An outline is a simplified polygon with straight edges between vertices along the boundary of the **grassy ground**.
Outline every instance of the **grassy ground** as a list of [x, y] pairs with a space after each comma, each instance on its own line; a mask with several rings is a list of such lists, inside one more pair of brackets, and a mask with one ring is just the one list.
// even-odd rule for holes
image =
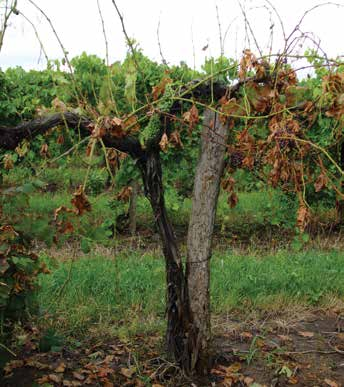
[[[151, 250], [157, 243], [151, 210], [146, 199], [141, 195], [138, 201], [138, 236], [134, 239], [109, 235], [108, 231], [113, 228], [117, 215], [126, 211], [128, 205], [114, 200], [114, 192], [98, 193], [103, 191], [104, 176], [94, 174], [88, 192], [93, 211], [73, 220], [74, 236], [64, 235], [59, 250], [52, 248], [43, 250], [41, 240], [51, 243], [56, 232], [56, 225], [52, 221], [55, 209], [62, 205], [70, 206], [71, 194], [84, 177], [82, 168], [61, 174], [47, 169], [43, 176], [50, 188], [32, 193], [24, 200], [14, 197], [15, 202], [4, 202], [3, 211], [11, 218], [17, 218], [18, 229], [38, 241], [39, 253], [51, 270], [51, 275], [40, 276], [40, 290], [38, 294], [39, 314], [32, 317], [34, 339], [25, 344], [37, 356], [45, 357], [50, 368], [58, 361], [71, 362], [66, 348], [72, 351], [75, 362], [67, 372], [87, 368], [90, 356], [98, 354], [93, 360], [99, 368], [99, 357], [108, 362], [111, 369], [123, 377], [122, 368], [130, 364], [143, 381], [156, 379], [140, 375], [140, 367], [147, 368], [147, 375], [151, 375], [154, 369], [161, 371], [161, 364], [150, 365], [147, 359], [158, 359], [163, 352], [161, 344], [165, 325], [165, 266], [160, 250]], [[281, 341], [280, 328], [288, 332], [291, 326], [287, 310], [295, 321], [302, 322], [305, 311], [322, 309], [343, 311], [344, 279], [344, 256], [340, 233], [319, 243], [314, 240], [320, 237], [313, 234], [314, 239], [294, 247], [289, 239], [295, 224], [295, 205], [289, 197], [275, 190], [261, 189], [259, 192], [239, 192], [239, 204], [233, 209], [229, 208], [226, 195], [220, 194], [216, 221], [215, 250], [211, 264], [211, 297], [214, 334], [220, 338], [215, 342], [227, 363], [237, 361], [249, 363], [260, 350], [265, 364], [256, 363], [259, 370], [268, 368], [264, 357], [271, 357], [277, 349], [255, 344], [267, 333], [259, 330], [266, 323], [266, 316], [276, 316], [284, 313], [285, 323], [279, 322], [273, 337], [265, 338], [274, 342]], [[191, 207], [191, 198], [181, 197], [172, 185], [165, 192], [168, 210], [182, 246]], [[271, 381], [277, 373], [298, 367], [278, 359], [271, 372], [261, 379], [260, 370], [254, 380]], [[287, 351], [303, 352], [302, 333], [307, 327], [295, 328], [293, 341]], [[324, 208], [317, 211], [316, 227], [322, 223], [332, 224], [335, 214]], [[85, 254], [78, 250], [84, 239], [90, 242], [91, 253]], [[317, 310], [313, 324], [309, 329], [316, 331], [318, 322], [324, 320]], [[18, 175], [8, 175], [6, 181], [9, 187], [17, 181]], [[237, 345], [242, 351], [239, 357], [228, 360]], [[152, 355], [148, 338], [154, 337], [156, 344]], [[140, 362], [132, 354], [144, 347]], [[313, 346], [305, 351], [319, 351], [318, 342], [314, 341]], [[335, 332], [337, 320], [336, 314], [330, 318]], [[320, 349], [325, 354], [329, 349], [325, 346], [327, 338], [323, 338], [324, 344]], [[32, 380], [37, 380], [37, 370], [32, 370]], [[25, 336], [19, 326], [18, 340]], [[240, 330], [246, 334], [245, 340], [236, 332]], [[256, 319], [254, 325], [244, 326], [252, 319]], [[317, 369], [319, 361], [315, 358], [313, 369]], [[22, 369], [24, 374], [28, 369], [24, 361]], [[114, 355], [118, 363], [115, 368], [112, 360]], [[231, 346], [226, 349], [220, 346], [224, 343]], [[307, 245], [309, 250], [298, 251]], [[236, 327], [231, 329], [232, 318]], [[242, 243], [246, 249], [238, 248]], [[323, 248], [309, 248], [318, 245]]]
[[[84, 255], [79, 258], [61, 261], [45, 258], [52, 270], [52, 274], [42, 276], [39, 297], [41, 312], [44, 316], [45, 324], [59, 331], [76, 336], [86, 334], [91, 330], [110, 329], [112, 333], [126, 334], [142, 332], [148, 330], [160, 330], [164, 325], [164, 264], [161, 256], [134, 252], [129, 254]], [[275, 310], [288, 304], [309, 305], [323, 305], [344, 295], [344, 254], [339, 251], [326, 252], [310, 251], [299, 253], [280, 251], [273, 255], [260, 256], [254, 255], [239, 255], [232, 253], [215, 253], [212, 262], [211, 293], [213, 314], [218, 315], [235, 310]]]

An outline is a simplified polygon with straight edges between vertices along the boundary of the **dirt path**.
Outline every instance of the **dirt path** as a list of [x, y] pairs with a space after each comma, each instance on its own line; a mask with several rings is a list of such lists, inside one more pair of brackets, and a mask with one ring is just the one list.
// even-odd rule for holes
[[161, 340], [158, 335], [138, 335], [127, 341], [121, 341], [117, 338], [94, 339], [61, 348], [56, 352], [39, 352], [33, 338], [21, 355], [7, 365], [4, 373], [0, 378], [0, 386], [23, 387], [36, 385], [53, 386], [189, 386], [253, 386], [327, 386], [331, 387], [344, 386], [344, 310], [318, 311], [301, 311], [289, 311], [257, 318], [250, 316], [238, 316], [230, 319], [225, 316], [220, 316], [214, 320], [214, 330], [217, 334], [214, 339], [214, 346], [216, 350], [214, 365], [209, 378], [205, 380], [189, 380], [182, 376], [178, 368], [164, 358]]

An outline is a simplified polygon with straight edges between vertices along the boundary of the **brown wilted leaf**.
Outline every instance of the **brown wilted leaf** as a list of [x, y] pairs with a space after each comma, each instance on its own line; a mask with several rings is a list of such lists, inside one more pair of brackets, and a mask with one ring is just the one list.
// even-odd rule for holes
[[159, 96], [165, 92], [166, 85], [172, 83], [172, 79], [171, 79], [168, 77], [164, 77], [159, 83], [158, 85], [154, 86], [153, 85], [152, 92], [153, 100], [157, 100], [159, 97]]
[[49, 155], [49, 149], [48, 144], [44, 143], [45, 144], [42, 144], [40, 151], [40, 155], [45, 158], [46, 157]]
[[321, 190], [327, 186], [328, 182], [328, 177], [322, 172], [318, 177], [315, 182], [314, 184], [315, 190], [316, 192], [320, 192]]
[[61, 145], [64, 144], [64, 136], [61, 134], [60, 134], [57, 139], [57, 144]]
[[127, 133], [124, 129], [124, 127], [123, 120], [117, 117], [109, 118], [111, 117], [105, 117], [102, 121], [101, 125], [104, 129], [105, 131], [110, 133], [112, 137], [121, 138], [125, 137]]
[[255, 160], [253, 156], [246, 156], [242, 161], [242, 166], [247, 168], [248, 169], [253, 169]]
[[256, 66], [255, 64], [256, 75], [258, 79], [264, 78], [266, 74], [266, 69], [268, 68], [268, 64], [260, 63], [257, 62]]
[[183, 144], [181, 140], [179, 132], [176, 130], [170, 134], [170, 144], [171, 144], [178, 147], [183, 148]]
[[246, 76], [248, 70], [252, 69], [255, 63], [256, 65], [257, 61], [257, 60], [254, 54], [249, 49], [245, 49], [243, 52], [243, 56], [241, 60], [240, 59], [239, 75], [238, 73], [239, 77], [240, 80], [244, 80]]
[[228, 198], [228, 203], [230, 206], [230, 208], [234, 208], [237, 204], [238, 202], [238, 198], [237, 194], [233, 192]]
[[94, 146], [94, 141], [96, 141], [92, 138], [91, 138], [87, 145], [86, 149], [86, 153], [85, 151], [87, 157], [90, 157], [92, 152], [92, 149], [95, 149], [93, 148]]
[[190, 109], [190, 110], [184, 113], [183, 116], [184, 121], [188, 123], [189, 125], [190, 130], [189, 133], [192, 130], [199, 121], [199, 113], [197, 108], [194, 104]]
[[132, 187], [130, 186], [126, 186], [122, 188], [120, 192], [116, 195], [116, 199], [120, 201], [127, 202], [128, 202], [131, 196], [132, 192]]
[[20, 146], [19, 145], [15, 148], [15, 152], [21, 157], [24, 157], [27, 153], [29, 150], [29, 142], [27, 140], [23, 140]]
[[[68, 221], [64, 223], [63, 223], [60, 227], [58, 231], [63, 234], [73, 233], [74, 231], [74, 227], [72, 223]], [[58, 372], [57, 370], [56, 372]]]
[[237, 102], [236, 98], [232, 98], [228, 100], [228, 101], [221, 105], [221, 110], [226, 118], [230, 117], [231, 116], [244, 116], [247, 114], [244, 106], [242, 106]]
[[56, 221], [60, 213], [66, 212], [69, 213], [76, 212], [71, 209], [70, 209], [65, 206], [61, 206], [56, 209], [55, 208], [54, 215], [54, 220]]
[[106, 134], [106, 130], [103, 126], [99, 125], [96, 125], [92, 131], [91, 136], [94, 138], [102, 138]]
[[163, 152], [167, 152], [168, 145], [169, 143], [168, 138], [166, 133], [164, 133], [161, 138], [160, 142], [159, 143], [160, 148]]
[[233, 188], [234, 190], [235, 183], [235, 179], [231, 176], [227, 177], [229, 178], [223, 179], [222, 178], [221, 185], [222, 189], [227, 192], [232, 192]]
[[128, 132], [126, 133], [136, 133], [140, 130], [140, 126], [138, 122], [138, 119], [136, 115], [132, 115], [134, 116], [126, 117], [128, 118], [125, 117], [122, 123], [123, 128]]
[[71, 200], [72, 205], [76, 208], [76, 214], [79, 215], [83, 215], [83, 213], [87, 211], [91, 211], [91, 205], [87, 197], [84, 192], [83, 186], [81, 184], [75, 192], [74, 191], [73, 197]]

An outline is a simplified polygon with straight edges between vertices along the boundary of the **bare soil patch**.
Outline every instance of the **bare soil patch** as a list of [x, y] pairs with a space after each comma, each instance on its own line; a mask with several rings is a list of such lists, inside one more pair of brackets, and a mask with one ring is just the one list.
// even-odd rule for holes
[[0, 385], [5, 387], [42, 385], [49, 386], [171, 386], [315, 386], [344, 386], [344, 310], [340, 308], [328, 310], [300, 310], [287, 310], [272, 314], [266, 314], [259, 317], [239, 315], [219, 316], [214, 319], [214, 363], [209, 377], [201, 380], [188, 378], [181, 374], [180, 370], [163, 356], [163, 346], [161, 338], [158, 334], [138, 335], [127, 340], [106, 337], [90, 338], [77, 346], [66, 345], [58, 352], [40, 352], [33, 339], [15, 359], [8, 363], [0, 378]]

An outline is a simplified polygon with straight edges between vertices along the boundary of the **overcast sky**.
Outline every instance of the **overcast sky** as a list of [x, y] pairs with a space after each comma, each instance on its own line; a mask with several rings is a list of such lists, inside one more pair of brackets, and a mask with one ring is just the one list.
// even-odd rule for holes
[[[238, 57], [244, 48], [250, 48], [258, 54], [250, 29], [254, 32], [258, 44], [264, 53], [268, 52], [271, 28], [273, 32], [273, 53], [282, 48], [282, 31], [278, 19], [266, 0], [241, 0], [242, 7], [246, 10], [249, 26], [245, 26], [244, 17], [237, 0], [116, 0], [123, 15], [126, 28], [129, 35], [137, 40], [146, 55], [161, 62], [157, 36], [157, 28], [160, 19], [160, 39], [163, 55], [169, 63], [178, 63], [185, 60], [192, 68], [195, 61], [198, 68], [206, 57], [220, 55], [219, 29], [216, 11], [217, 5], [223, 37], [227, 31], [224, 47], [225, 56]], [[36, 4], [40, 6], [51, 19], [70, 57], [78, 55], [85, 51], [90, 54], [97, 54], [105, 59], [105, 44], [96, 0], [36, 0]], [[27, 69], [32, 68], [41, 68], [45, 66], [44, 58], [40, 53], [40, 47], [32, 27], [20, 16], [13, 16], [5, 38], [5, 43], [0, 55], [0, 67], [4, 69], [10, 66], [22, 66]], [[306, 17], [301, 26], [302, 32], [312, 32], [315, 40], [321, 39], [321, 46], [329, 56], [344, 55], [343, 23], [344, 17], [344, 7], [328, 5], [316, 9]], [[111, 0], [99, 0], [104, 18], [109, 45], [110, 61], [122, 60], [126, 52], [125, 40], [119, 19]], [[18, 9], [35, 24], [50, 59], [62, 58], [61, 50], [47, 22], [27, 0], [18, 0]], [[270, 0], [282, 18], [287, 36], [293, 30], [303, 13], [321, 2], [312, 0]], [[307, 46], [312, 46], [313, 42], [309, 41], [302, 47], [297, 47], [301, 54]], [[344, 6], [344, 0], [335, 2]], [[208, 46], [206, 50], [201, 49]]]

